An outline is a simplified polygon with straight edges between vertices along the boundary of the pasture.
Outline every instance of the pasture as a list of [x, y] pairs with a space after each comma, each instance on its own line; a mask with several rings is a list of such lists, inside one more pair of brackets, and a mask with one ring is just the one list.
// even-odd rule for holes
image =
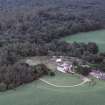
[[105, 30], [98, 30], [100, 31], [96, 31], [88, 32], [78, 33], [74, 35], [69, 36], [64, 38], [63, 40], [65, 40], [65, 41], [70, 43], [75, 42], [83, 42], [88, 43], [89, 42], [93, 42], [97, 43], [97, 44], [99, 47], [100, 52], [105, 52]]
[[[0, 104], [3, 105], [104, 105], [105, 101], [104, 96], [105, 98], [105, 83], [102, 81], [100, 81], [96, 80], [96, 85], [92, 87], [91, 85], [90, 87], [88, 83], [81, 86], [70, 88], [59, 88], [51, 86], [39, 80], [38, 80], [26, 85], [21, 86], [15, 90], [11, 90], [6, 92], [0, 93]], [[57, 72], [55, 77], [43, 77], [43, 79], [47, 80], [53, 83], [60, 85], [70, 85], [77, 84], [81, 82], [78, 76], [73, 75], [65, 74], [58, 72]]]

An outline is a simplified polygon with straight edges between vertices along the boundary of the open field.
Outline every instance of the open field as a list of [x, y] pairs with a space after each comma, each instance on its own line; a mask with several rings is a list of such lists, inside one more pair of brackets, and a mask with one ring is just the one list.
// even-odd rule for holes
[[[105, 101], [104, 96], [105, 98], [105, 83], [102, 81], [97, 81], [96, 85], [94, 87], [90, 86], [88, 85], [90, 84], [85, 84], [81, 86], [77, 87], [69, 88], [58, 88], [50, 86], [39, 80], [35, 81], [34, 82], [27, 85], [23, 86], [20, 87], [15, 90], [11, 90], [3, 93], [0, 93], [0, 104], [3, 105], [104, 105]], [[59, 72], [57, 72], [55, 77], [54, 78], [48, 77], [42, 77], [47, 80], [55, 83], [61, 85], [75, 84], [81, 82], [78, 78], [78, 77], [70, 75], [63, 74]]]
[[[43, 79], [55, 84], [60, 85], [74, 85], [80, 83], [81, 81], [79, 77], [79, 76], [68, 74], [64, 74], [60, 72], [56, 72], [56, 76], [54, 77], [47, 77], [47, 76], [43, 78]], [[66, 78], [65, 79], [65, 77], [66, 77]]]
[[86, 42], [84, 43], [92, 42], [96, 42], [99, 47], [100, 52], [105, 52], [105, 30], [99, 30], [101, 31], [97, 31], [82, 33], [77, 33], [79, 34], [69, 36], [64, 38], [64, 40], [67, 42], [71, 42], [69, 43], [74, 42], [76, 42], [74, 41], [79, 42]]

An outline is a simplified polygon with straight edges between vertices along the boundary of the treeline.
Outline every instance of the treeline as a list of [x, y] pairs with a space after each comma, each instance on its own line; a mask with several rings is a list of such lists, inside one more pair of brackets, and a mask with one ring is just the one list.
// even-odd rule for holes
[[78, 58], [87, 59], [88, 61], [92, 61], [88, 58], [89, 55], [90, 59], [94, 58], [91, 56], [94, 55], [98, 53], [98, 48], [96, 44], [91, 42], [87, 44], [83, 43], [79, 43], [73, 42], [75, 43], [69, 44], [68, 43], [61, 41], [55, 40], [50, 43], [48, 43], [42, 46], [38, 46], [34, 43], [27, 43], [29, 42], [24, 43], [14, 44], [15, 45], [9, 44], [9, 45], [2, 48], [1, 47], [0, 60], [0, 64], [1, 66], [4, 65], [14, 64], [16, 62], [20, 59], [25, 57], [38, 56], [51, 56], [56, 55], [61, 56], [59, 55], [67, 56], [80, 57]]
[[19, 86], [33, 81], [34, 80], [36, 80], [40, 77], [45, 75], [49, 75], [54, 76], [55, 74], [54, 72], [47, 68], [44, 64], [40, 64], [33, 67], [32, 67], [27, 64], [20, 62], [22, 63], [18, 63], [11, 65], [5, 65], [1, 66], [0, 71], [0, 91], [4, 91], [9, 89], [13, 89]]

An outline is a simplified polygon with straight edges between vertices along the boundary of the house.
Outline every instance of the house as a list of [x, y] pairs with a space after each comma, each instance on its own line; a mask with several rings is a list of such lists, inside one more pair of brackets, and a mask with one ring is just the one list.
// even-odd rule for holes
[[92, 70], [92, 72], [90, 72], [90, 75], [98, 79], [105, 80], [105, 73], [100, 71], [101, 70]]
[[63, 59], [59, 58], [57, 60], [56, 58], [56, 63], [59, 63], [63, 61], [61, 60]]
[[57, 70], [62, 72], [65, 73], [67, 72], [65, 71], [63, 66], [59, 65], [58, 67], [57, 65]]
[[57, 70], [63, 72], [64, 73], [68, 73], [66, 72], [70, 73], [74, 73], [73, 66], [71, 63], [62, 62], [64, 63], [60, 64], [58, 62], [57, 69]]

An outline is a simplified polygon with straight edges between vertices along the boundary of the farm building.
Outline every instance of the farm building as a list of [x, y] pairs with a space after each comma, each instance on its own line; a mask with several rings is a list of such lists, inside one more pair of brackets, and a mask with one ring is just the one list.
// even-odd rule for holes
[[105, 80], [105, 73], [100, 71], [101, 70], [92, 70], [92, 72], [90, 72], [90, 75], [98, 79]]
[[57, 65], [57, 70], [65, 73], [74, 73], [73, 66], [72, 64], [68, 65], [70, 64], [63, 63], [62, 65]]
[[65, 73], [70, 73], [74, 74], [74, 70], [75, 66], [74, 68], [74, 63], [77, 59], [74, 57], [61, 56], [61, 57], [56, 58], [58, 57], [56, 57], [55, 61], [57, 66], [57, 70], [62, 72]]
[[62, 61], [61, 57], [60, 59], [59, 57], [57, 60], [56, 58], [56, 63], [61, 63]]

